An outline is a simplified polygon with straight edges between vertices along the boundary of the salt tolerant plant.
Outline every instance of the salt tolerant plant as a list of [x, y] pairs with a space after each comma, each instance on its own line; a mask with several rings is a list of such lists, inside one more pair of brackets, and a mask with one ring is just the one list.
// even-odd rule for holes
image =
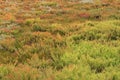
[[60, 73], [59, 71], [56, 75], [55, 73], [56, 76], [55, 77], [56, 80], [62, 80], [63, 79], [68, 80], [72, 79], [70, 80], [84, 79], [89, 80], [89, 77], [91, 72], [89, 66], [85, 65], [81, 62], [80, 64], [72, 64], [63, 68]]
[[50, 32], [53, 34], [60, 34], [62, 36], [66, 35], [67, 31], [65, 27], [64, 28], [61, 24], [55, 23], [51, 25], [50, 28]]
[[[31, 68], [31, 67], [27, 65], [21, 65], [23, 64], [16, 66], [18, 67], [11, 65], [7, 65], [7, 68], [6, 69], [10, 70], [9, 71], [9, 73], [1, 77], [2, 80], [17, 80], [15, 79], [24, 80], [35, 80], [42, 79], [42, 76], [40, 76], [41, 73], [36, 70], [37, 69]], [[34, 77], [32, 76], [34, 73], [35, 76]], [[5, 72], [3, 68], [1, 71], [4, 71]], [[3, 67], [6, 68], [3, 66], [1, 67]], [[27, 74], [26, 75], [26, 73], [27, 73]]]
[[38, 31], [45, 32], [49, 29], [47, 27], [39, 25], [40, 24], [37, 24], [33, 25], [32, 31], [37, 32]]
[[10, 73], [10, 71], [7, 67], [3, 66], [1, 66], [0, 69], [0, 79], [1, 79]]
[[[107, 40], [111, 41], [115, 40], [119, 40], [120, 36], [119, 29], [120, 31], [119, 27], [119, 23], [118, 22], [113, 20], [114, 21], [107, 21], [101, 22], [103, 21], [99, 22], [95, 21], [94, 23], [92, 22], [88, 22], [88, 21], [81, 26], [85, 26], [83, 27], [81, 27], [79, 28], [83, 30], [80, 30], [76, 31], [80, 34], [75, 34], [70, 37], [74, 36], [73, 37], [73, 40], [76, 40], [74, 41], [79, 42], [81, 40], [90, 40], [88, 41], [97, 40], [102, 40], [109, 41]], [[109, 25], [110, 24], [112, 25]], [[104, 29], [101, 29], [102, 28]]]
[[41, 5], [46, 6], [54, 7], [58, 4], [55, 2], [49, 2], [43, 1], [41, 4]]
[[2, 47], [3, 52], [4, 50], [7, 51], [14, 52], [15, 47], [13, 46], [15, 41], [15, 39], [13, 38], [7, 38], [5, 39], [1, 41], [0, 40], [0, 44]]
[[26, 19], [24, 23], [24, 24], [28, 26], [32, 26], [33, 24], [41, 22], [41, 19], [39, 18], [33, 18], [29, 19]]

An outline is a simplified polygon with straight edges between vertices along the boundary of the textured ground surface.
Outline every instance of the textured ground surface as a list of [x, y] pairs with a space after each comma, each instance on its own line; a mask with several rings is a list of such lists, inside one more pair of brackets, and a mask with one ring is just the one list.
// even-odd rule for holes
[[88, 2], [85, 0], [82, 4], [80, 0], [22, 0], [0, 0], [0, 80], [120, 80], [120, 0], [96, 0], [93, 2]]

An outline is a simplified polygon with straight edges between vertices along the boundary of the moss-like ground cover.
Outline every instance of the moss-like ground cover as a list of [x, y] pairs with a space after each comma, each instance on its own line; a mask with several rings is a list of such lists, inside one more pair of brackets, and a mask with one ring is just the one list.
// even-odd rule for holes
[[0, 80], [120, 80], [120, 0], [92, 0], [95, 2], [86, 3], [82, 3], [78, 0], [32, 0], [0, 0]]

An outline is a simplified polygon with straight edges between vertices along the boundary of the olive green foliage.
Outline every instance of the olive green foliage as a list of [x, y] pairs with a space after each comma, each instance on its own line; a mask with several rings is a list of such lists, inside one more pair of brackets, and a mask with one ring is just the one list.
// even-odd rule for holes
[[17, 0], [15, 1], [11, 0], [10, 2], [4, 1], [0, 1], [0, 59], [0, 80], [120, 80], [120, 17], [119, 12], [120, 7], [119, 4], [119, 0], [98, 0], [93, 3], [80, 3], [79, 0], [45, 0], [47, 1], [39, 0]]

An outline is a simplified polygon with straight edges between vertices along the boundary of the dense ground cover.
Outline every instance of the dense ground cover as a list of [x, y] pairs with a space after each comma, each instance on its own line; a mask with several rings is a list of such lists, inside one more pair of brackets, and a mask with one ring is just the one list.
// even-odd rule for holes
[[12, 0], [8, 1], [0, 0], [0, 79], [3, 80], [120, 80], [120, 0], [97, 0], [94, 2], [86, 3], [82, 3], [78, 0], [48, 0], [44, 1], [36, 0], [15, 0], [17, 1]]

